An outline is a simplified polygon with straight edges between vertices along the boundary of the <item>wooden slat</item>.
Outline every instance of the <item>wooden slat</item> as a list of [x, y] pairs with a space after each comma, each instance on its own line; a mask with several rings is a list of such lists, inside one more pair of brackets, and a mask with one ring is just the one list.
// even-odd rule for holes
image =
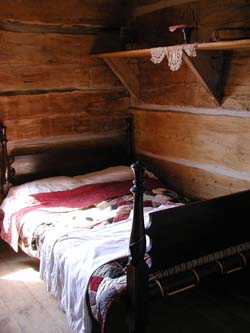
[[[2, 51], [0, 57], [0, 64], [10, 65], [15, 64], [26, 64], [24, 65], [32, 64], [41, 65], [47, 63], [81, 63], [83, 60], [83, 56], [88, 54], [93, 46], [96, 37], [89, 35], [73, 35], [51, 34], [29, 33], [24, 33], [22, 34], [14, 32], [0, 31], [0, 37], [2, 45]], [[21, 43], [20, 40], [20, 35], [21, 37]]]
[[138, 5], [136, 9], [135, 14], [137, 17], [152, 13], [153, 12], [161, 10], [169, 7], [181, 5], [183, 4], [193, 2], [189, 0], [162, 0], [160, 1], [153, 1], [153, 3], [145, 4]]
[[[250, 118], [243, 118], [209, 115], [202, 115], [168, 112], [155, 112], [134, 110], [133, 113], [135, 117], [135, 144], [136, 150], [140, 155], [144, 155], [151, 159], [158, 159], [166, 166], [165, 171], [165, 175], [173, 186], [175, 178], [179, 179], [177, 182], [179, 188], [195, 197], [210, 197], [225, 193], [229, 193], [231, 189], [235, 190], [246, 189], [250, 185], [249, 168], [249, 164], [250, 156], [248, 148], [249, 144]], [[168, 164], [175, 166], [171, 170], [168, 169]]]
[[0, 30], [13, 32], [32, 33], [42, 33], [49, 34], [53, 33], [60, 34], [83, 35], [96, 35], [104, 31], [107, 32], [119, 32], [118, 28], [98, 27], [75, 25], [50, 24], [46, 23], [33, 23], [21, 22], [5, 20], [0, 20]]
[[[80, 65], [76, 64], [55, 64], [36, 66], [38, 65], [30, 66], [19, 65], [9, 66], [0, 66], [0, 71], [2, 74], [2, 80], [0, 83], [0, 90], [2, 94], [11, 94], [11, 91], [16, 91], [17, 95], [19, 90], [21, 95], [23, 94], [35, 91], [44, 90], [50, 92], [57, 91], [53, 89], [58, 89], [58, 91], [68, 91], [77, 90], [78, 88], [86, 90], [112, 90], [114, 87], [121, 86], [120, 82], [116, 79], [110, 70], [102, 64], [98, 66], [92, 65], [88, 62]], [[93, 75], [97, 71], [104, 79], [100, 81], [100, 77]]]
[[[205, 51], [206, 50], [234, 50], [249, 49], [250, 47], [250, 40], [240, 40], [236, 41], [222, 41], [218, 42], [200, 43], [197, 44], [197, 50]], [[93, 54], [90, 56], [102, 58], [111, 57], [144, 57], [149, 56], [151, 55], [150, 50], [150, 48], [144, 48], [146, 49], [130, 50], [120, 51], [114, 52], [110, 52], [97, 54]]]
[[223, 73], [222, 71], [223, 67], [223, 54], [218, 51], [208, 51], [200, 54], [196, 57], [188, 57], [184, 52], [183, 57], [184, 61], [188, 64], [189, 67], [209, 94], [213, 97], [216, 104], [219, 105], [221, 104], [223, 89], [222, 79]]
[[135, 113], [135, 137], [137, 149], [145, 150], [154, 154], [160, 155], [174, 159], [179, 159], [185, 161], [195, 162], [216, 168], [222, 173], [228, 169], [234, 174], [242, 173], [242, 179], [244, 173], [248, 174], [250, 170], [249, 162], [250, 158], [250, 153], [248, 147], [250, 143], [250, 138], [248, 134], [250, 131], [250, 118], [242, 118], [211, 115], [202, 115], [168, 112], [154, 112], [139, 110]]
[[48, 0], [44, 0], [38, 3], [32, 0], [25, 0], [21, 2], [17, 0], [10, 1], [1, 1], [0, 6], [0, 19], [8, 20], [12, 20], [24, 22], [42, 23], [43, 22], [57, 24], [77, 24], [93, 26], [119, 26], [121, 15], [123, 2], [119, 0], [96, 1], [88, 0], [84, 1], [78, 0], [58, 0], [52, 1]]
[[126, 94], [122, 92], [74, 92], [72, 93], [60, 93], [37, 95], [8, 96], [0, 98], [1, 112], [1, 119], [8, 128], [8, 136], [10, 141], [15, 140], [41, 138], [48, 136], [70, 135], [84, 132], [85, 131], [96, 131], [100, 130], [105, 131], [120, 128], [124, 118], [126, 117], [129, 100]]
[[122, 58], [116, 59], [118, 58], [104, 58], [104, 60], [109, 67], [116, 76], [121, 82], [126, 89], [127, 89], [132, 98], [138, 99], [139, 95], [139, 79], [138, 67], [136, 63], [130, 64], [129, 63], [126, 59]]
[[[170, 71], [165, 60], [161, 64], [155, 65], [148, 60], [144, 59], [140, 59], [139, 65], [140, 73], [141, 98], [144, 103], [149, 104], [153, 104], [163, 106], [179, 106], [202, 107], [207, 107], [211, 108], [216, 106], [211, 95], [210, 96], [190, 70], [187, 64], [183, 63], [179, 71], [175, 72]], [[224, 63], [223, 74], [218, 78], [222, 79], [222, 85], [224, 85], [224, 98], [222, 98], [222, 107], [226, 109], [243, 110], [250, 110], [249, 97], [249, 73], [250, 69], [249, 56], [249, 50], [244, 51], [236, 51], [232, 53], [228, 53], [224, 54]], [[208, 73], [212, 82], [215, 77]], [[206, 59], [206, 52], [198, 52], [203, 54]], [[204, 65], [205, 71], [208, 66]], [[198, 54], [197, 60], [200, 58]]]
[[35, 89], [64, 88], [68, 88], [97, 87], [101, 88], [117, 86], [122, 86], [106, 65], [98, 59], [89, 59], [85, 56], [91, 49], [95, 40], [94, 36], [69, 35], [22, 33], [22, 41], [20, 44], [20, 33], [8, 32], [0, 32], [0, 37], [2, 41], [2, 50], [0, 56], [0, 69], [2, 77], [0, 85], [0, 90]]
[[0, 248], [1, 253], [0, 282], [0, 313], [1, 331], [6, 333], [23, 332], [45, 332], [43, 331], [54, 332], [68, 333], [72, 332], [68, 324], [64, 313], [58, 307], [57, 300], [47, 291], [43, 281], [40, 280], [39, 273], [38, 261], [20, 252], [16, 253], [5, 243]]
[[208, 199], [248, 189], [250, 188], [250, 181], [219, 174], [196, 167], [192, 167], [167, 161], [160, 157], [156, 158], [152, 157], [152, 155], [148, 156], [144, 153], [138, 151], [137, 156], [152, 170], [164, 180], [169, 187], [184, 195], [188, 198], [199, 199]]
[[204, 43], [199, 43], [197, 47], [197, 49], [202, 51], [203, 50], [239, 50], [250, 49], [250, 40], [246, 39], [248, 40], [243, 40], [225, 41], [214, 42]]
[[223, 103], [223, 107], [232, 109], [237, 110], [250, 110], [250, 51], [234, 52], [231, 56], [226, 58], [225, 65], [225, 78], [226, 76], [225, 85]]
[[179, 106], [184, 106], [188, 105], [194, 107], [215, 107], [215, 103], [213, 97], [207, 91], [199, 81], [198, 79], [189, 68], [187, 64], [184, 61], [179, 71], [173, 72], [169, 69], [167, 60], [161, 62], [160, 64], [155, 65], [150, 61], [139, 61], [140, 79], [140, 85], [141, 89], [140, 94], [140, 98], [143, 103], [149, 104]]
[[240, 28], [245, 27], [249, 27], [250, 21], [250, 9], [249, 2], [244, 0], [207, 0], [199, 2], [199, 41], [209, 41], [212, 35], [212, 33], [218, 29], [225, 28], [231, 28], [235, 27]]

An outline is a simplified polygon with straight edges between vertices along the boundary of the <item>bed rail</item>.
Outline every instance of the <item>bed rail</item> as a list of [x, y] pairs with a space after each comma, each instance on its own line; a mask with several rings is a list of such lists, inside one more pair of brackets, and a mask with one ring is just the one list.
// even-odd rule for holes
[[6, 128], [7, 127], [2, 124], [0, 124], [0, 131], [1, 151], [1, 167], [0, 165], [1, 170], [0, 189], [0, 200], [2, 201], [9, 189], [12, 185], [12, 180], [14, 172], [14, 169], [11, 168], [7, 150], [7, 145]]
[[152, 257], [152, 271], [164, 269], [205, 255], [241, 244], [250, 240], [249, 234], [250, 204], [250, 190], [248, 190], [200, 202], [193, 203], [152, 213], [150, 217], [151, 222], [150, 226], [146, 231], [151, 240], [152, 246], [149, 253]]
[[[189, 288], [213, 273], [228, 273], [244, 268], [248, 260], [249, 244], [250, 190], [236, 193], [208, 200], [189, 204], [151, 213], [149, 226], [145, 231], [143, 212], [143, 178], [144, 170], [141, 163], [137, 162], [131, 166], [135, 175], [134, 185], [131, 190], [134, 195], [134, 214], [129, 247], [131, 255], [127, 270], [127, 292], [128, 298], [129, 332], [134, 333], [144, 332], [147, 316], [147, 299], [151, 297], [152, 291], [157, 289], [157, 293], [164, 295], [169, 295]], [[199, 269], [188, 269], [182, 274], [176, 275], [167, 279], [167, 285], [157, 286], [153, 289], [150, 287], [152, 283], [152, 276], [173, 268], [185, 265], [189, 268], [190, 261], [199, 261], [204, 257], [206, 261], [199, 263]], [[149, 253], [153, 265], [149, 269], [145, 263], [144, 257], [146, 252], [146, 235], [150, 237], [151, 245]], [[220, 253], [222, 260], [217, 259]], [[215, 260], [210, 261], [211, 255]]]

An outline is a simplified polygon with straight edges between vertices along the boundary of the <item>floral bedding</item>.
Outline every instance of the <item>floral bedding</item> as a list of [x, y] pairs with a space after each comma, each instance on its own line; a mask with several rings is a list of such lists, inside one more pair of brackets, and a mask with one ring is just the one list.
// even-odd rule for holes
[[[57, 239], [62, 235], [71, 234], [69, 242], [73, 239], [72, 234], [83, 233], [87, 235], [91, 232], [98, 231], [98, 235], [113, 233], [113, 229], [120, 224], [130, 224], [133, 206], [133, 196], [130, 192], [131, 180], [126, 181], [84, 185], [69, 190], [46, 193], [37, 193], [11, 199], [11, 206], [15, 209], [5, 217], [5, 221], [1, 231], [1, 237], [5, 240], [16, 250], [19, 244], [24, 251], [30, 255], [42, 258], [41, 263], [46, 264], [45, 273], [49, 271], [48, 267], [53, 266], [53, 273], [55, 268], [64, 271], [65, 265], [58, 266], [56, 262], [52, 265], [47, 261], [47, 257], [41, 254], [44, 249], [52, 249], [44, 245], [52, 235], [56, 235]], [[93, 277], [87, 279], [86, 290], [89, 280], [89, 303], [94, 316], [100, 323], [104, 322], [106, 310], [112, 299], [123, 293], [126, 285], [125, 275], [127, 256], [112, 262], [112, 260], [128, 254], [127, 246], [120, 256], [110, 255], [109, 263], [102, 266], [104, 261], [93, 269], [89, 275]], [[158, 181], [147, 177], [144, 184], [146, 189], [144, 193], [144, 208], [146, 212], [162, 207], [169, 208], [186, 203], [186, 199], [167, 189]], [[65, 311], [71, 327], [77, 331], [79, 326], [85, 331], [86, 324], [80, 319], [80, 312], [75, 313], [75, 305], [72, 309], [69, 305], [72, 303], [70, 299], [65, 301], [57, 295], [61, 294], [57, 291], [53, 294], [59, 299], [61, 308]], [[77, 292], [77, 304], [82, 304], [86, 289], [79, 290], [74, 288], [77, 283], [70, 289], [65, 293], [71, 297]], [[70, 273], [70, 280], [74, 279], [71, 266], [67, 269]], [[64, 236], [59, 241], [55, 241], [59, 247], [63, 244]], [[49, 284], [46, 274], [41, 274], [42, 278]], [[79, 268], [79, 272], [84, 275], [84, 270]], [[62, 278], [66, 284], [68, 276]], [[61, 252], [66, 255], [67, 249]], [[59, 273], [57, 280], [62, 277]], [[129, 237], [129, 227], [127, 236]]]
[[[120, 298], [126, 292], [126, 268], [128, 261], [128, 257], [124, 257], [104, 264], [95, 270], [90, 279], [88, 287], [88, 299], [91, 312], [95, 320], [103, 327], [105, 322], [105, 318], [110, 304], [116, 299]], [[146, 190], [144, 194], [144, 207], [153, 207], [155, 208], [164, 205], [165, 209], [188, 203], [186, 198], [180, 196], [174, 192], [161, 186], [151, 190]], [[150, 266], [150, 258], [146, 253], [145, 260]], [[131, 211], [132, 197], [131, 200], [125, 207], [130, 207]]]
[[[85, 185], [69, 190], [44, 193], [39, 193], [28, 195], [19, 207], [11, 213], [2, 228], [1, 233], [1, 237], [11, 245], [16, 251], [19, 245], [27, 253], [34, 256], [39, 257], [42, 244], [45, 237], [50, 230], [55, 228], [59, 231], [68, 228], [90, 229], [100, 227], [127, 219], [131, 212], [133, 205], [133, 197], [130, 191], [131, 181], [114, 182]], [[148, 178], [145, 183], [146, 191], [144, 197], [144, 207], [150, 207], [154, 208], [169, 202], [178, 201], [173, 193], [164, 189], [160, 183], [156, 180]], [[20, 205], [20, 197], [17, 200]]]

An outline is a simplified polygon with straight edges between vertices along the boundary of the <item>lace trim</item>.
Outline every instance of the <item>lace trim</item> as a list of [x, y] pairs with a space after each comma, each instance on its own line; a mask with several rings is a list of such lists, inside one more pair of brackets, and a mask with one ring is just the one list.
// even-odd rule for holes
[[166, 56], [168, 60], [168, 64], [169, 66], [172, 71], [176, 71], [181, 67], [183, 51], [185, 51], [186, 54], [191, 57], [195, 57], [196, 55], [196, 50], [197, 44], [184, 44], [182, 45], [178, 45], [166, 47], [163, 47], [153, 48], [150, 50], [151, 54], [151, 61], [155, 64], [157, 64], [161, 62], [164, 58]]

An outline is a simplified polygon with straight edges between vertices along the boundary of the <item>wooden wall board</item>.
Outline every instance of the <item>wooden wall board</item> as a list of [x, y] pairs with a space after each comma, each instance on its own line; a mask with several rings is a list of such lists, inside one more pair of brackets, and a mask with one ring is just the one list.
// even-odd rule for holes
[[[182, 31], [170, 32], [168, 27], [171, 26], [184, 23], [186, 24], [193, 25], [197, 19], [198, 11], [198, 2], [189, 2], [191, 3], [180, 5], [181, 6], [170, 7], [160, 10], [141, 16], [136, 17], [137, 40], [138, 48], [145, 48], [163, 46], [171, 45], [180, 44], [184, 42]], [[196, 34], [193, 34], [192, 40], [196, 38]]]
[[225, 67], [226, 68], [225, 73], [225, 83], [223, 103], [223, 107], [228, 108], [239, 110], [250, 110], [250, 51], [245, 51], [237, 52], [235, 51], [226, 58]]
[[0, 85], [0, 90], [35, 89], [64, 88], [76, 87], [74, 88], [91, 87], [108, 88], [116, 86], [122, 87], [120, 83], [101, 59], [89, 59], [85, 56], [91, 48], [95, 40], [94, 36], [47, 34], [0, 32], [0, 37], [2, 48], [0, 56], [0, 69], [2, 79]]
[[197, 107], [203, 106], [206, 107], [215, 107], [216, 105], [213, 98], [201, 84], [199, 81], [189, 68], [187, 64], [183, 62], [181, 67], [178, 71], [174, 72], [169, 69], [167, 59], [165, 59], [159, 64], [154, 64], [148, 59], [139, 60], [140, 86], [140, 98], [144, 103], [164, 105], [179, 105], [177, 106], [190, 105]]
[[15, 150], [15, 155], [14, 162], [12, 165], [15, 170], [15, 179], [17, 183], [21, 183], [35, 179], [46, 177], [62, 175], [77, 175], [92, 171], [100, 170], [100, 169], [114, 165], [122, 165], [126, 164], [128, 160], [126, 141], [126, 137], [123, 131], [123, 135], [110, 137], [109, 140], [100, 140], [100, 138], [92, 142], [84, 142], [73, 147], [65, 145], [61, 146], [54, 146], [47, 149], [38, 150], [34, 153], [20, 154], [20, 150]]
[[[167, 60], [163, 60], [160, 64], [153, 64], [149, 59], [141, 58], [139, 60], [140, 86], [140, 93], [141, 101], [146, 104], [154, 104], [162, 106], [183, 106], [202, 107], [217, 108], [216, 104], [211, 96], [201, 84], [191, 71], [187, 64], [183, 63], [180, 69], [176, 72], [172, 72], [168, 67]], [[224, 61], [222, 81], [221, 83], [224, 87], [224, 96], [222, 99], [222, 108], [237, 110], [250, 110], [249, 99], [249, 90], [250, 67], [249, 58], [250, 54], [248, 50], [242, 51], [226, 52], [224, 55]]]
[[0, 64], [21, 64], [28, 65], [32, 64], [59, 63], [81, 63], [83, 60], [83, 56], [88, 54], [92, 47], [96, 37], [92, 35], [80, 35], [56, 34], [28, 33], [23, 33], [4, 31], [0, 31], [0, 38], [2, 47], [2, 51], [0, 57]]
[[183, 56], [183, 60], [188, 64], [189, 68], [197, 78], [198, 80], [203, 86], [211, 97], [214, 98], [214, 102], [219, 106], [221, 102], [224, 89], [223, 84], [224, 83], [223, 76], [223, 62], [224, 58], [223, 56], [223, 52], [215, 51], [207, 51], [205, 52], [198, 52], [198, 55], [195, 57], [190, 57], [184, 53]]
[[52, 94], [8, 96], [0, 96], [1, 114], [0, 120], [8, 127], [8, 136], [10, 141], [15, 140], [50, 137], [64, 135], [70, 135], [80, 133], [87, 131], [110, 130], [122, 127], [123, 120], [127, 115], [127, 110], [129, 102], [127, 94], [123, 92], [96, 91], [94, 92], [50, 93]]
[[131, 97], [135, 99], [138, 99], [139, 95], [139, 71], [136, 59], [131, 61], [131, 60], [124, 58], [104, 58], [105, 63], [107, 64], [114, 74], [128, 91]]
[[136, 17], [137, 17], [151, 13], [157, 11], [170, 7], [172, 7], [191, 2], [190, 0], [145, 0], [137, 1], [137, 5], [135, 13]]
[[[225, 187], [224, 190], [229, 192], [231, 186], [233, 191], [236, 187], [229, 184], [237, 184], [237, 189], [240, 190], [240, 186], [244, 185], [241, 189], [245, 189], [250, 180], [250, 153], [249, 149], [250, 141], [250, 118], [243, 118], [237, 117], [195, 114], [187, 114], [180, 112], [167, 112], [131, 109], [134, 116], [134, 143], [136, 152], [153, 160], [158, 159], [178, 166], [173, 175], [171, 170], [166, 169], [165, 172], [169, 174], [170, 179], [175, 177], [179, 177], [187, 180], [187, 184], [182, 184], [187, 194], [191, 180], [188, 181], [187, 170], [194, 170], [198, 169], [199, 173], [211, 175], [206, 181], [209, 185], [202, 184], [202, 179], [198, 177], [195, 184], [196, 190], [195, 195], [191, 192], [191, 196], [198, 196], [198, 192], [201, 191], [200, 196], [204, 198], [211, 195], [211, 190], [205, 188], [213, 187], [212, 175], [214, 174], [216, 182], [221, 178]], [[214, 191], [214, 196], [222, 194], [222, 192], [215, 188]], [[235, 180], [229, 182], [229, 178]], [[228, 183], [224, 183], [225, 178]]]
[[99, 1], [87, 0], [83, 1], [79, 0], [52, 0], [35, 1], [33, 0], [24, 0], [20, 2], [19, 0], [14, 0], [10, 1], [0, 1], [0, 19], [5, 20], [11, 20], [27, 22], [31, 22], [61, 24], [78, 24], [94, 26], [119, 26], [121, 21], [121, 14], [123, 11], [123, 1], [119, 0], [103, 0]]
[[[183, 37], [181, 31], [172, 33], [168, 31], [168, 27], [172, 25], [185, 24], [191, 24], [198, 27], [193, 31], [191, 41], [205, 42], [209, 42], [214, 35], [214, 32], [222, 28], [236, 28], [249, 27], [250, 21], [250, 8], [249, 1], [241, 0], [204, 0], [194, 2], [193, 1], [155, 1], [137, 7], [136, 25], [138, 32], [138, 38], [137, 43], [142, 48], [179, 44], [183, 42]], [[175, 2], [176, 6], [169, 7], [169, 5]], [[141, 11], [139, 16], [140, 9]]]
[[204, 0], [199, 2], [199, 41], [208, 41], [213, 31], [223, 28], [248, 27], [250, 26], [250, 5], [249, 1], [241, 0]]
[[246, 180], [227, 176], [225, 175], [217, 174], [214, 172], [209, 172], [206, 170], [183, 165], [167, 161], [162, 158], [154, 158], [138, 152], [138, 157], [162, 179], [168, 184], [170, 188], [174, 189], [188, 198], [200, 200], [201, 199], [208, 199], [240, 191], [249, 189], [250, 185], [250, 180]]
[[[0, 66], [1, 75], [2, 79], [0, 85], [0, 94], [11, 94], [12, 91], [16, 91], [16, 94], [33, 93], [33, 90], [43, 90], [64, 89], [69, 91], [73, 89], [77, 90], [78, 89], [90, 90], [105, 89], [112, 90], [114, 86], [122, 88], [120, 83], [107, 68], [104, 64], [99, 64], [99, 65], [87, 63], [85, 64], [77, 65], [71, 64], [64, 64], [60, 65], [54, 64], [27, 66], [22, 65], [6, 66]], [[94, 74], [98, 72], [102, 76], [103, 80]]]

